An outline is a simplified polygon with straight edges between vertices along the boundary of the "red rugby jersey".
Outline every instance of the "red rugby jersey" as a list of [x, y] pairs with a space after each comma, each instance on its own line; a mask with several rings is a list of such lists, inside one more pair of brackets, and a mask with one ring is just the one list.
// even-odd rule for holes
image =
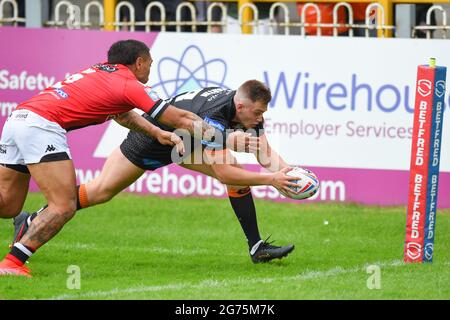
[[55, 122], [68, 131], [94, 124], [102, 123], [130, 110], [137, 108], [149, 113], [155, 118], [165, 109], [165, 104], [151, 88], [140, 83], [132, 72], [124, 65], [112, 65], [104, 63], [95, 65], [49, 87], [30, 99], [18, 105], [17, 109], [24, 109], [32, 111], [49, 120]]

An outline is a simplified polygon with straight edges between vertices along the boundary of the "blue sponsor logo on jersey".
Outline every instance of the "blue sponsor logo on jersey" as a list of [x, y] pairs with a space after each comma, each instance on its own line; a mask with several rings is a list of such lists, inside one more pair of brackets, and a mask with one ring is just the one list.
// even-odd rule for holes
[[119, 70], [119, 69], [116, 64], [112, 65], [106, 64], [97, 64], [92, 67], [99, 69], [99, 70], [104, 71], [111, 73], [116, 71]]
[[[225, 131], [225, 126], [219, 122], [208, 117], [206, 117], [202, 120], [208, 124], [217, 129], [221, 131]], [[216, 149], [221, 149], [223, 146], [223, 144], [212, 141], [210, 141], [202, 140], [201, 143], [209, 148]]]
[[57, 88], [54, 90], [61, 98], [66, 99], [70, 96], [65, 92], [65, 91], [60, 88]]
[[222, 149], [223, 145], [218, 143], [204, 140], [201, 141], [202, 145], [203, 145], [211, 149]]
[[217, 121], [209, 118], [210, 117], [205, 117], [204, 120], [206, 123], [212, 126], [221, 131], [225, 131], [225, 129], [224, 125]]
[[144, 89], [147, 94], [152, 100], [156, 102], [156, 101], [160, 100], [160, 99], [157, 93], [150, 88], [148, 87]]

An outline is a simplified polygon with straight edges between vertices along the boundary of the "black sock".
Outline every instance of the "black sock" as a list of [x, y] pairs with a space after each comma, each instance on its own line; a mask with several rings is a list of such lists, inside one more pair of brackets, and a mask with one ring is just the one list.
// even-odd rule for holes
[[9, 254], [17, 259], [23, 264], [27, 261], [30, 256], [35, 252], [35, 250], [27, 246], [25, 246], [19, 243], [15, 243], [11, 250]]
[[[231, 205], [237, 217], [246, 236], [249, 248], [252, 248], [257, 242], [261, 240], [258, 228], [256, 215], [256, 211], [250, 188], [245, 188], [248, 190], [241, 189], [240, 192], [228, 192]], [[249, 193], [245, 194], [245, 192], [246, 191]], [[239, 194], [244, 193], [244, 195]]]

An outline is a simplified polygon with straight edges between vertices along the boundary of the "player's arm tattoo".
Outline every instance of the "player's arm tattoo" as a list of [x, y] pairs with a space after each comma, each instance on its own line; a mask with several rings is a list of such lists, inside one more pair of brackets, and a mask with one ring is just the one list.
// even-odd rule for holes
[[119, 116], [114, 119], [118, 124], [131, 130], [151, 136], [156, 137], [160, 129], [145, 119], [134, 111], [130, 111], [119, 115]]
[[158, 117], [158, 121], [173, 128], [187, 130], [191, 135], [196, 136], [200, 134], [203, 140], [210, 141], [216, 132], [215, 128], [207, 123], [201, 118], [197, 115], [189, 111], [183, 110], [173, 106], [169, 105], [163, 113]]

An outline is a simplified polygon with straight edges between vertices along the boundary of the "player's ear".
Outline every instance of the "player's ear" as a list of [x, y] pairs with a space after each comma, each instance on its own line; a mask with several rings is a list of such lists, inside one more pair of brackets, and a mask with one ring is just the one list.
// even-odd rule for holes
[[236, 110], [239, 111], [243, 110], [244, 108], [244, 104], [241, 102], [237, 102], [236, 106]]
[[140, 67], [141, 66], [143, 62], [143, 58], [142, 56], [138, 56], [135, 62], [136, 67]]

